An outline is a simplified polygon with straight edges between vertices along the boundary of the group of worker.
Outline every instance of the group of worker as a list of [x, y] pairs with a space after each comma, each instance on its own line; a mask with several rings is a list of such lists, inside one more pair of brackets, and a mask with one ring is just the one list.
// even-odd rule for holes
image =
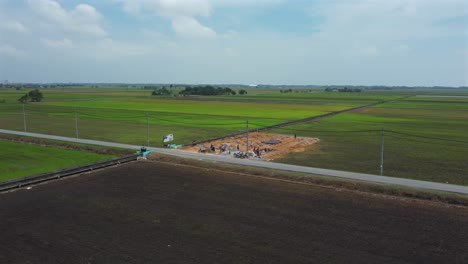
[[[230, 155], [231, 151], [231, 147], [226, 147], [225, 144], [220, 147], [219, 146], [220, 153], [221, 153], [227, 150], [228, 150]], [[261, 156], [260, 152], [261, 152], [260, 148], [254, 146], [253, 149], [254, 154], [259, 157]], [[211, 143], [209, 149], [213, 154], [216, 150], [216, 147], [212, 144]], [[238, 143], [235, 150], [240, 151], [240, 146]]]

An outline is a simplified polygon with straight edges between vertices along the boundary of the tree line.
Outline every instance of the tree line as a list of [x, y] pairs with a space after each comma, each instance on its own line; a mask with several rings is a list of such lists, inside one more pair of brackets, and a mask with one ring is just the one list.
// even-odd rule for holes
[[[178, 92], [179, 95], [187, 96], [192, 95], [201, 95], [205, 96], [220, 95], [237, 95], [236, 91], [232, 90], [231, 88], [207, 85], [203, 86], [185, 86], [184, 89]], [[151, 95], [156, 96], [172, 95], [172, 89], [168, 89], [164, 86], [161, 88], [156, 88], [152, 91]], [[237, 92], [241, 95], [247, 94], [247, 90], [242, 89]]]
[[346, 87], [342, 88], [335, 89], [337, 88], [331, 88], [329, 87], [324, 90], [327, 92], [345, 92], [349, 93], [356, 92], [361, 92], [362, 90], [363, 89], [357, 88], [350, 88]]
[[186, 86], [184, 90], [180, 91], [179, 94], [184, 95], [234, 95], [237, 93], [236, 92], [229, 88], [225, 87], [216, 87], [208, 85], [204, 86]]

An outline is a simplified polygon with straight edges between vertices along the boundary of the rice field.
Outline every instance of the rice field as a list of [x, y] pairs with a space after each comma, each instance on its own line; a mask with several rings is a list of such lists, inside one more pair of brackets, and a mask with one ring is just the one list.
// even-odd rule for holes
[[0, 182], [22, 177], [34, 175], [48, 172], [82, 165], [105, 160], [113, 158], [113, 156], [75, 150], [71, 150], [51, 147], [26, 144], [0, 140]]
[[[226, 96], [154, 97], [149, 96], [151, 91], [121, 88], [68, 89], [44, 89], [44, 102], [26, 104], [23, 114], [22, 105], [13, 100], [25, 92], [9, 90], [0, 91], [0, 99], [5, 99], [6, 103], [0, 103], [0, 128], [16, 130], [25, 130], [33, 132], [134, 144], [161, 147], [163, 135], [174, 134], [174, 143], [185, 144], [246, 130], [248, 120], [251, 130], [299, 119], [306, 118], [380, 102], [380, 104], [357, 111], [349, 112], [298, 125], [290, 126], [272, 131], [276, 133], [320, 138], [321, 142], [305, 152], [292, 154], [278, 162], [375, 174], [379, 174], [382, 155], [382, 138], [384, 142], [383, 175], [468, 185], [468, 132], [468, 99], [461, 90], [454, 92], [427, 90], [428, 97], [417, 96], [425, 90], [367, 91], [360, 93], [329, 93], [320, 91], [289, 93], [281, 93], [275, 89], [265, 90], [249, 89], [247, 95]], [[461, 97], [443, 97], [456, 95]]]

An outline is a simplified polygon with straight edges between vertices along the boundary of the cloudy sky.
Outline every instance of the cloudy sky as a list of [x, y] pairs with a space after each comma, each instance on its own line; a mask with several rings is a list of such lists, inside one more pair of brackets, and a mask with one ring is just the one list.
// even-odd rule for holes
[[0, 80], [12, 82], [96, 82], [163, 83], [316, 84], [392, 85], [425, 86], [468, 86], [468, 4], [466, 0], [0, 0]]

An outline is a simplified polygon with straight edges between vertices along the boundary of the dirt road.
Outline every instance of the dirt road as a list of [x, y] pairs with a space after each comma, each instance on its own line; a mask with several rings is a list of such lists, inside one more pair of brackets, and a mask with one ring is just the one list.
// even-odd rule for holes
[[466, 207], [449, 207], [441, 204], [338, 191], [331, 189], [277, 181], [223, 172], [146, 161], [130, 163], [116, 167], [9, 193], [0, 194], [0, 263], [465, 263], [468, 258], [468, 211]]

